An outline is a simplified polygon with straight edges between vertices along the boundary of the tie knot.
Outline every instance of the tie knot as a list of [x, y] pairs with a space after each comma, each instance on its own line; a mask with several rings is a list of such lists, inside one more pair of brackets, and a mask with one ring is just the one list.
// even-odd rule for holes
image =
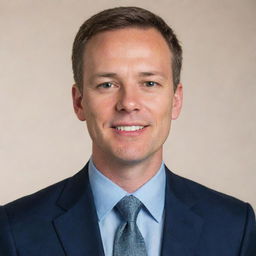
[[135, 197], [131, 195], [130, 196], [126, 196], [119, 201], [116, 206], [116, 207], [124, 219], [128, 222], [135, 222], [138, 214], [142, 206], [142, 204], [140, 200]]

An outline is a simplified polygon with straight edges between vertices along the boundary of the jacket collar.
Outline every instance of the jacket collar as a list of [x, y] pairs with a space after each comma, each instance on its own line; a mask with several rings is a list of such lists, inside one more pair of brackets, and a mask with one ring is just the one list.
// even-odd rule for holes
[[67, 256], [78, 256], [91, 255], [104, 256], [104, 253], [99, 229], [98, 225], [97, 216], [89, 183], [88, 172], [88, 164], [81, 171], [67, 181], [66, 185], [57, 203], [65, 212], [54, 220], [54, 226]]
[[177, 255], [178, 256], [190, 256], [194, 254], [195, 248], [198, 240], [200, 236], [203, 223], [202, 218], [193, 211], [193, 207], [197, 202], [197, 196], [191, 192], [188, 186], [187, 180], [176, 175], [169, 171], [166, 166], [166, 186], [165, 209], [165, 220], [164, 225], [162, 247], [162, 251], [161, 256]]
[[[89, 182], [88, 173], [88, 163], [81, 171], [68, 180], [61, 194], [57, 203], [65, 212], [54, 220], [54, 225], [59, 238], [65, 251], [67, 256], [74, 256], [91, 255], [104, 256], [104, 252], [100, 234], [95, 206], [92, 193]], [[192, 256], [194, 251], [202, 229], [203, 222], [202, 218], [193, 211], [193, 207], [197, 202], [197, 196], [191, 192], [185, 179], [178, 176], [169, 171], [166, 166], [166, 184], [165, 207], [165, 218], [163, 234], [162, 249], [161, 256]]]

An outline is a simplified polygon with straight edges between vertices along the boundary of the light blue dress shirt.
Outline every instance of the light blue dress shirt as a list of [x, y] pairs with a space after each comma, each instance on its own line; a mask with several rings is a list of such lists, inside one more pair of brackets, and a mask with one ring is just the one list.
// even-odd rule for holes
[[[148, 254], [148, 256], [159, 256], [161, 251], [161, 246], [163, 229], [164, 215], [165, 188], [166, 178], [164, 164], [162, 164], [158, 172], [145, 184], [132, 194], [140, 200], [144, 205], [137, 217], [137, 225], [145, 241]], [[89, 162], [89, 179], [93, 195], [97, 213], [99, 226], [105, 254], [107, 256], [112, 256], [113, 250], [114, 237], [118, 226], [121, 224], [122, 220], [118, 213], [114, 207], [123, 197], [130, 194], [114, 183], [100, 172], [95, 166], [91, 159]]]

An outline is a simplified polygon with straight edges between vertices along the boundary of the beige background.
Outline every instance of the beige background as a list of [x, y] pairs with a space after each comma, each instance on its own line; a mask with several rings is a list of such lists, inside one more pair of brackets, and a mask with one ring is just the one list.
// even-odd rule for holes
[[165, 146], [165, 161], [170, 168], [179, 174], [249, 202], [256, 208], [256, 187], [255, 160], [256, 142], [255, 101], [256, 89], [255, 84], [256, 62], [256, 0], [159, 0], [128, 1], [124, 0], [15, 0], [0, 0], [0, 135], [0, 204], [4, 204], [19, 197], [33, 192], [72, 175], [84, 165], [90, 156], [90, 140], [85, 129], [85, 124], [78, 121], [73, 113], [70, 92], [73, 81], [70, 61], [72, 42], [78, 28], [85, 19], [102, 9], [117, 6], [137, 5], [153, 11], [163, 17], [173, 27], [182, 43], [184, 50], [184, 63], [182, 76], [185, 92], [183, 113], [173, 125], [171, 135]]

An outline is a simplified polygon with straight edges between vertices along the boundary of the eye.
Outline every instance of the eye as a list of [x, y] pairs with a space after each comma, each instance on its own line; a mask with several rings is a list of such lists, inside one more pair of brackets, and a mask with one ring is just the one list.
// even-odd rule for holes
[[106, 83], [99, 84], [98, 87], [107, 89], [113, 87], [113, 83], [109, 82], [104, 82]]
[[158, 85], [158, 83], [153, 81], [148, 81], [144, 83], [146, 84], [145, 85], [148, 87], [153, 87], [157, 85]]

